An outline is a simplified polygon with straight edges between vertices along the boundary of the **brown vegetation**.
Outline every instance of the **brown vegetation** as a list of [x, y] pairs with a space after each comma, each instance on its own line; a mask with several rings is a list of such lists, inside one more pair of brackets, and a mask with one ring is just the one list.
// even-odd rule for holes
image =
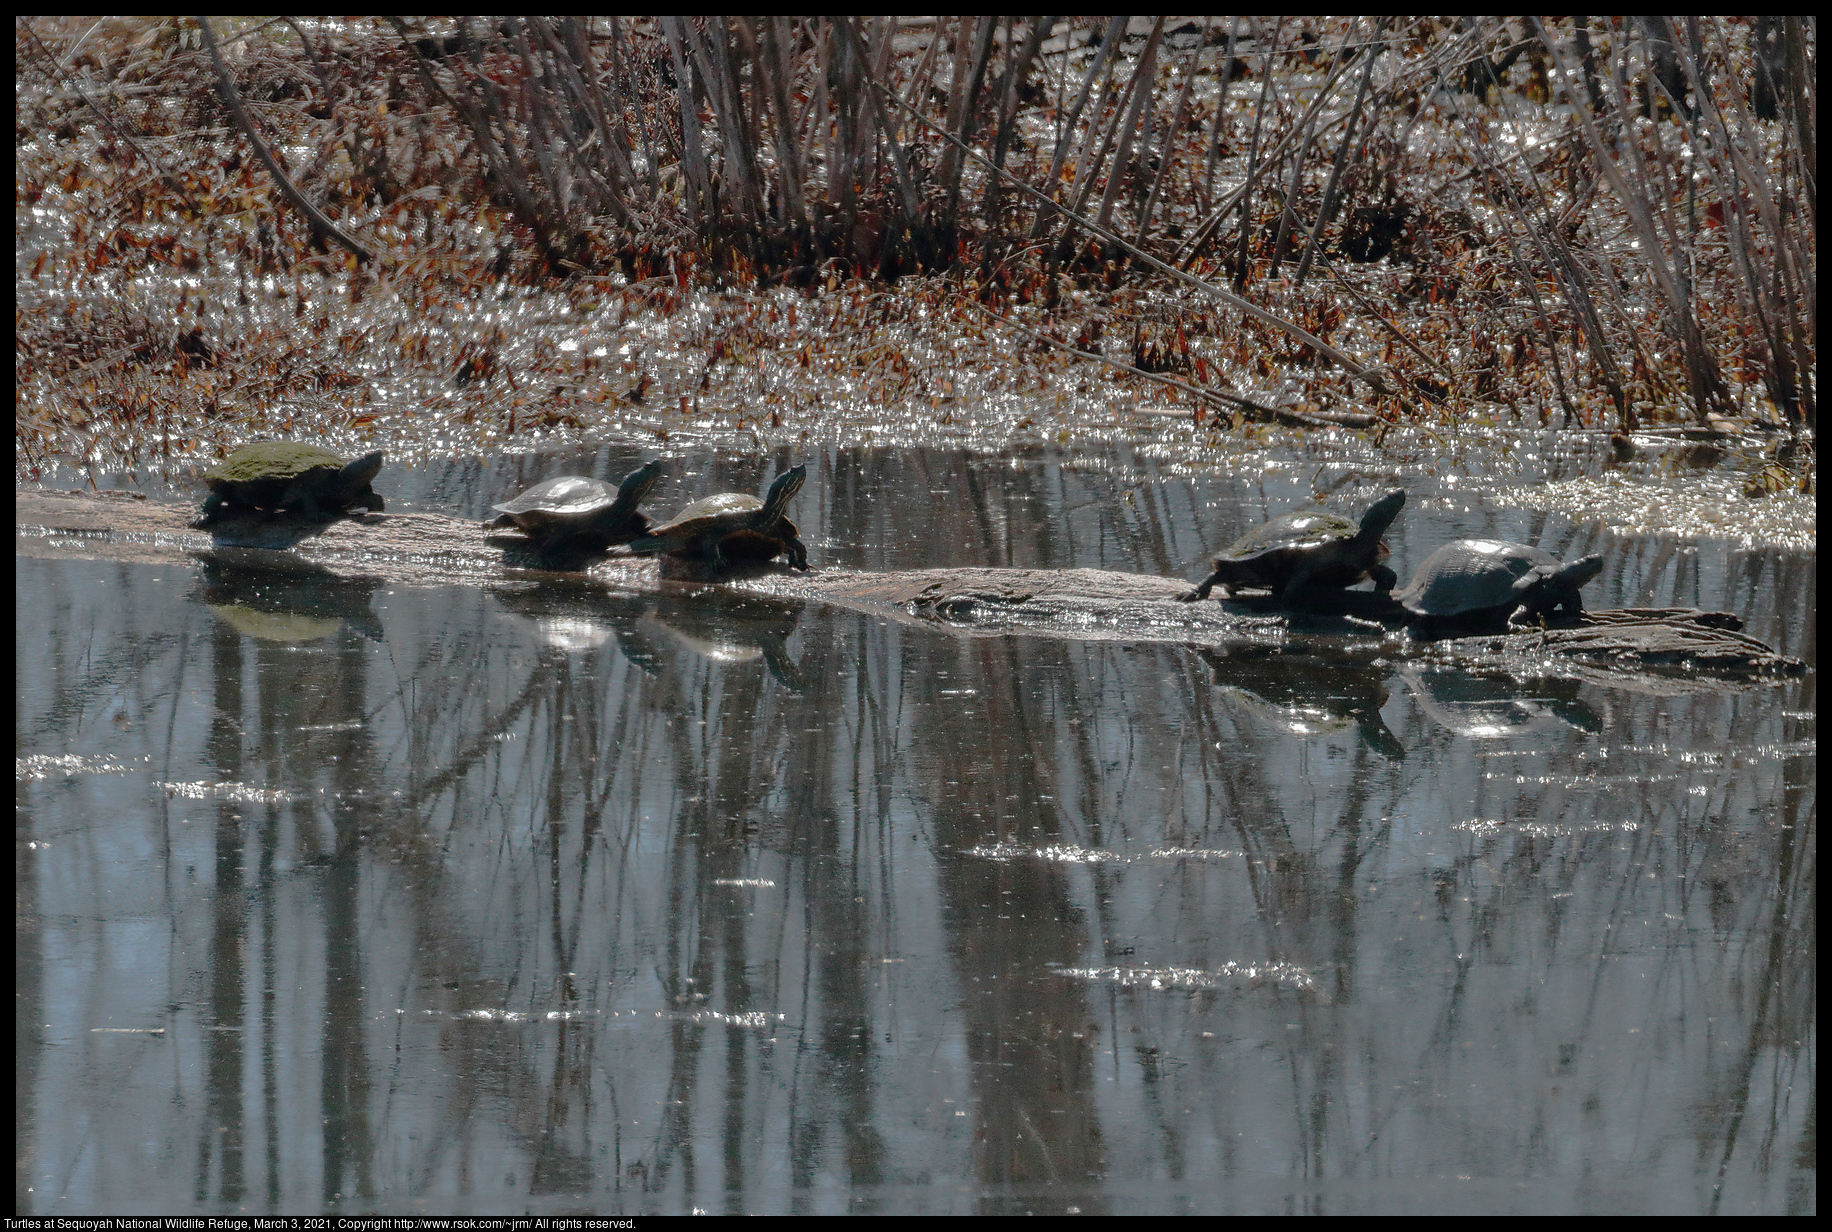
[[[517, 435], [667, 432], [697, 423], [806, 426], [846, 400], [947, 418], [974, 397], [1058, 388], [1079, 355], [1220, 425], [1240, 415], [1307, 423], [1519, 419], [1629, 431], [1679, 421], [1716, 434], [1760, 421], [1810, 429], [1816, 401], [1815, 23], [1810, 18], [1403, 22], [1388, 19], [660, 18], [512, 18], [197, 26], [191, 19], [27, 19], [18, 23], [18, 437], [27, 474], [53, 453], [105, 466], [208, 453], [246, 437], [307, 429], [453, 449]], [[669, 346], [616, 346], [635, 322], [676, 322]]]

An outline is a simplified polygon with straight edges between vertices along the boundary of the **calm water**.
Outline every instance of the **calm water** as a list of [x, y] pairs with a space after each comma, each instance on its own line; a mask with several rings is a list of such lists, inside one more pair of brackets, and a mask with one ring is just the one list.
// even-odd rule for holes
[[[19, 1212], [24, 1213], [1173, 1213], [1813, 1212], [1815, 675], [1729, 693], [1498, 680], [1401, 664], [1391, 649], [1296, 641], [1279, 653], [1005, 637], [750, 597], [605, 595], [572, 584], [497, 590], [274, 586], [189, 568], [18, 559]], [[884, 568], [966, 563], [1099, 567], [1200, 577], [1199, 557], [1299, 498], [1296, 488], [1164, 476], [1136, 456], [1095, 464], [843, 451], [818, 455], [794, 511], [815, 562]], [[1675, 540], [1624, 540], [1522, 511], [1472, 514], [1401, 475], [1415, 496], [1391, 537], [1401, 576], [1445, 539], [1491, 533], [1609, 559], [1591, 607], [1680, 603], [1735, 610], [1778, 649], [1813, 658], [1814, 559]], [[530, 460], [396, 476], [390, 501], [470, 515], [557, 465]], [[726, 487], [758, 489], [785, 459], [675, 463], [658, 505]], [[1387, 481], [1373, 476], [1341, 496], [1355, 512]], [[638, 455], [613, 451], [577, 462], [627, 469]]]

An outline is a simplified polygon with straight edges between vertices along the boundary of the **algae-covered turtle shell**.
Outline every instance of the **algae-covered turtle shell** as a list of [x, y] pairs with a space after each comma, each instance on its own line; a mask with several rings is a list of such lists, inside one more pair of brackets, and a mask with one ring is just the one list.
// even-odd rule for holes
[[339, 455], [321, 447], [297, 442], [268, 441], [251, 444], [237, 450], [203, 475], [212, 488], [194, 525], [203, 526], [232, 514], [296, 514], [313, 521], [330, 521], [357, 507], [379, 512], [385, 508], [382, 498], [370, 487], [384, 460], [380, 450], [346, 463]]
[[511, 500], [493, 506], [500, 516], [484, 524], [487, 529], [518, 528], [536, 541], [543, 552], [597, 550], [628, 542], [647, 531], [650, 520], [637, 509], [662, 474], [660, 462], [653, 461], [625, 476], [617, 488], [595, 478], [570, 475], [543, 480]]
[[1533, 620], [1560, 610], [1570, 618], [1583, 612], [1579, 588], [1602, 572], [1602, 556], [1588, 555], [1568, 564], [1538, 548], [1499, 540], [1457, 540], [1438, 549], [1418, 568], [1408, 585], [1394, 596], [1421, 627], [1451, 623], [1468, 626], [1503, 625], [1512, 620]]
[[1263, 588], [1289, 601], [1300, 598], [1306, 589], [1349, 586], [1370, 577], [1380, 591], [1391, 591], [1398, 578], [1384, 563], [1389, 551], [1382, 537], [1405, 503], [1406, 492], [1395, 489], [1371, 506], [1358, 523], [1325, 509], [1305, 509], [1283, 515], [1244, 536], [1214, 558], [1212, 575], [1194, 589], [1178, 597], [1187, 603], [1207, 598], [1212, 588], [1219, 584], [1229, 593], [1243, 588]]
[[776, 478], [763, 501], [746, 493], [728, 493], [710, 496], [687, 506], [665, 523], [651, 528], [647, 534], [629, 542], [631, 551], [641, 554], [665, 553], [710, 559], [715, 568], [722, 568], [730, 558], [767, 561], [786, 553], [793, 568], [808, 571], [806, 552], [794, 524], [783, 515], [788, 502], [802, 486], [806, 473], [806, 465], [798, 465]]

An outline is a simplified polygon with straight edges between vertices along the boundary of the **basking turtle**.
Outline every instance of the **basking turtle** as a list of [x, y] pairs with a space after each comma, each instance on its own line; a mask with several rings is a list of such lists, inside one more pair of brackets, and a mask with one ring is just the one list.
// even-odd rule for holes
[[383, 499], [369, 486], [383, 464], [384, 453], [376, 451], [346, 463], [339, 455], [315, 445], [284, 441], [263, 441], [239, 448], [203, 476], [212, 488], [192, 526], [202, 528], [231, 515], [262, 514], [297, 514], [310, 521], [330, 522], [356, 507], [378, 512], [384, 509]]
[[618, 488], [598, 479], [569, 475], [546, 479], [509, 501], [491, 507], [502, 515], [483, 524], [486, 529], [518, 528], [534, 540], [542, 553], [595, 551], [631, 541], [648, 530], [650, 520], [637, 509], [662, 474], [660, 462], [653, 461], [625, 476]]
[[679, 556], [710, 558], [714, 569], [723, 569], [730, 558], [766, 561], [786, 552], [793, 568], [808, 571], [806, 552], [793, 523], [783, 516], [787, 505], [805, 481], [806, 465], [799, 465], [776, 478], [763, 501], [744, 493], [728, 493], [707, 497], [684, 508], [671, 519], [628, 543], [631, 551], [640, 554], [670, 553]]
[[1515, 618], [1529, 620], [1545, 616], [1560, 607], [1571, 618], [1583, 612], [1579, 588], [1600, 573], [1604, 564], [1601, 555], [1587, 555], [1567, 565], [1541, 549], [1503, 541], [1471, 539], [1452, 542], [1438, 549], [1418, 568], [1409, 584], [1394, 596], [1413, 617], [1415, 627], [1428, 628], [1434, 625], [1504, 626]]
[[1230, 594], [1242, 588], [1263, 588], [1289, 602], [1311, 588], [1346, 587], [1371, 577], [1379, 591], [1391, 591], [1398, 578], [1384, 563], [1390, 551], [1382, 537], [1406, 501], [1405, 491], [1396, 489], [1380, 499], [1365, 512], [1359, 524], [1324, 509], [1307, 509], [1285, 514], [1244, 536], [1215, 557], [1213, 574], [1193, 590], [1177, 597], [1184, 603], [1208, 598], [1211, 588], [1219, 584]]

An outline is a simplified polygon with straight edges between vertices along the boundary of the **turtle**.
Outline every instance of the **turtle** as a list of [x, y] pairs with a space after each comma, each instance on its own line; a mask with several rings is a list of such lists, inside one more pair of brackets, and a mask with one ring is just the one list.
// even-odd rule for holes
[[625, 476], [617, 488], [599, 479], [573, 475], [560, 476], [541, 481], [511, 500], [492, 506], [501, 516], [483, 524], [486, 529], [518, 528], [538, 543], [540, 552], [595, 551], [631, 541], [649, 529], [649, 519], [637, 509], [662, 474], [660, 461], [652, 461]]
[[1602, 572], [1603, 558], [1593, 553], [1566, 564], [1539, 548], [1499, 540], [1467, 539], [1452, 542], [1438, 549], [1420, 565], [1408, 585], [1393, 596], [1409, 612], [1415, 628], [1423, 630], [1435, 625], [1504, 626], [1516, 618], [1535, 619], [1561, 609], [1572, 618], [1583, 612], [1579, 588]]
[[807, 469], [804, 463], [784, 472], [773, 482], [763, 501], [746, 493], [728, 493], [707, 497], [688, 505], [667, 522], [649, 529], [648, 533], [629, 542], [629, 549], [636, 554], [670, 553], [678, 556], [709, 557], [715, 569], [723, 569], [729, 558], [768, 561], [786, 552], [794, 569], [809, 570], [805, 549], [792, 522], [783, 516], [787, 504], [804, 483]]
[[331, 522], [356, 507], [381, 512], [385, 503], [370, 485], [383, 463], [384, 453], [375, 451], [347, 463], [338, 455], [317, 445], [285, 441], [261, 441], [239, 448], [203, 475], [211, 489], [193, 526], [201, 529], [233, 514], [297, 514], [312, 522]]
[[1390, 591], [1398, 581], [1394, 572], [1383, 563], [1390, 552], [1382, 536], [1405, 503], [1406, 492], [1395, 489], [1374, 503], [1357, 524], [1334, 512], [1313, 508], [1286, 513], [1246, 535], [1214, 557], [1214, 573], [1194, 589], [1177, 597], [1185, 603], [1207, 598], [1213, 586], [1221, 585], [1230, 594], [1241, 588], [1264, 588], [1288, 603], [1310, 588], [1346, 587], [1370, 577], [1379, 591]]

